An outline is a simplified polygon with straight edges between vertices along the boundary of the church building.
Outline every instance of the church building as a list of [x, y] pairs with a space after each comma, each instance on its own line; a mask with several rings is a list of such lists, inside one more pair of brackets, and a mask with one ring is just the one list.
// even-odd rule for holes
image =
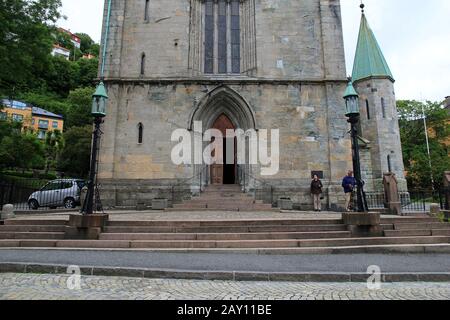
[[[170, 206], [187, 200], [213, 185], [232, 185], [268, 204], [276, 205], [280, 197], [290, 197], [298, 209], [307, 210], [312, 208], [310, 189], [312, 175], [317, 174], [324, 184], [324, 202], [330, 210], [342, 210], [345, 201], [341, 183], [348, 170], [352, 169], [351, 142], [343, 97], [348, 81], [345, 61], [340, 0], [112, 0], [111, 11], [106, 0], [102, 34], [107, 33], [104, 81], [109, 97], [100, 150], [99, 179], [104, 206], [133, 207], [140, 204], [151, 205], [154, 199], [167, 199]], [[360, 98], [361, 121], [360, 132], [362, 170], [367, 191], [382, 192], [383, 173], [395, 172], [402, 189], [406, 188], [394, 89], [394, 78], [363, 12], [352, 80]], [[261, 164], [246, 163], [222, 164], [175, 164], [170, 156], [176, 143], [171, 140], [173, 132], [182, 128], [202, 141], [208, 129], [228, 130], [237, 129], [259, 133], [265, 130], [279, 130], [279, 169], [275, 175], [261, 175]], [[224, 143], [222, 153], [237, 152]]]

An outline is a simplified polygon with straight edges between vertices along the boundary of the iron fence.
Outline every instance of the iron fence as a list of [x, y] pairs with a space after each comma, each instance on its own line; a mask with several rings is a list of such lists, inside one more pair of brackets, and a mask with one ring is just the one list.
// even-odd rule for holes
[[85, 185], [84, 180], [68, 179], [62, 179], [50, 181], [37, 179], [9, 177], [7, 176], [0, 176], [0, 208], [7, 204], [12, 204], [15, 211], [44, 210], [62, 208], [73, 209], [81, 205], [81, 190]]
[[[433, 204], [439, 204], [442, 210], [449, 210], [450, 193], [450, 189], [446, 188], [439, 190], [419, 190], [399, 191], [399, 198], [401, 205], [402, 212], [406, 213], [423, 212], [430, 212], [431, 206]], [[381, 192], [366, 192], [365, 194], [368, 206], [370, 210], [382, 210], [387, 209], [387, 205], [385, 193]], [[353, 206], [356, 207], [356, 193], [353, 197]]]

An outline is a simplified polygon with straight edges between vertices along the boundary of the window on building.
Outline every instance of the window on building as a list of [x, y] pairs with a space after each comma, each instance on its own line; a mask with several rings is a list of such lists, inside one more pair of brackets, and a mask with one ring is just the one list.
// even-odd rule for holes
[[38, 133], [38, 139], [42, 139], [41, 140], [45, 139], [46, 135], [46, 131], [44, 130], [39, 130]]
[[53, 129], [57, 129], [58, 127], [58, 122], [57, 121], [53, 121], [52, 124]]
[[386, 118], [386, 109], [385, 100], [386, 99], [382, 98], [381, 99], [382, 112], [383, 118]]
[[367, 99], [365, 100], [366, 106], [367, 119], [369, 120], [371, 119], [370, 110], [369, 102]]
[[143, 53], [141, 54], [140, 69], [140, 74], [141, 76], [145, 75], [145, 63], [146, 57], [145, 53]]
[[147, 21], [149, 20], [149, 6], [150, 2], [149, 0], [145, 0], [144, 16], [144, 20]]
[[19, 114], [12, 114], [12, 120], [18, 122], [23, 122], [24, 116]]
[[47, 120], [39, 120], [38, 125], [40, 129], [48, 129], [49, 127], [49, 121]]
[[138, 125], [138, 143], [141, 144], [143, 143], [143, 125], [144, 124], [140, 123]]
[[205, 21], [204, 60], [204, 72], [208, 74], [223, 74], [232, 73], [237, 74], [241, 72], [241, 54], [240, 50], [241, 38], [240, 13], [240, 0], [217, 0], [205, 0]]

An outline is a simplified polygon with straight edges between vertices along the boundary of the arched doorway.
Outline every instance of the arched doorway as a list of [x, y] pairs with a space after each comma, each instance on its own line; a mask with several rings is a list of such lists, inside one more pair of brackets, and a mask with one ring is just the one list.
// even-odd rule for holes
[[[215, 164], [211, 165], [211, 184], [219, 185], [222, 184], [236, 184], [237, 167], [236, 164], [237, 157], [236, 152], [236, 138], [226, 138], [226, 130], [235, 130], [236, 128], [232, 122], [225, 114], [221, 114], [215, 121], [212, 128], [221, 131], [223, 138], [222, 150], [216, 150], [216, 152], [220, 152], [223, 160], [223, 164]], [[226, 162], [228, 158], [230, 152], [233, 152], [233, 158], [234, 160], [232, 164]], [[228, 140], [232, 139], [232, 141]]]

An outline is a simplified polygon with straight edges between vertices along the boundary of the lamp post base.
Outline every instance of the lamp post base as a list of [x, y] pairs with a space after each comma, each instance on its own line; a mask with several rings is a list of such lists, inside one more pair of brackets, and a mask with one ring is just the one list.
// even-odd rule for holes
[[379, 213], [365, 212], [356, 212], [354, 213], [344, 213], [342, 217], [343, 221], [347, 228], [347, 230], [351, 232], [352, 237], [383, 237], [383, 230], [381, 227], [381, 216]]
[[109, 214], [91, 214], [89, 215], [75, 214], [70, 216], [69, 223], [67, 227], [66, 226], [65, 237], [66, 239], [81, 240], [98, 240], [100, 234], [104, 229], [109, 219]]

